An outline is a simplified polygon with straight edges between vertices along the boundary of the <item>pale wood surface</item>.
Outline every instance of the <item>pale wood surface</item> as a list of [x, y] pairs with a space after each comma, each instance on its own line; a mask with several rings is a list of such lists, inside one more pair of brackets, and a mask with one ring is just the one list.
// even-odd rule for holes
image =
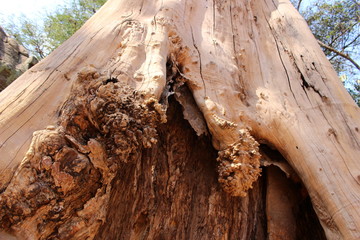
[[[252, 135], [256, 141], [270, 146], [278, 150], [295, 170], [305, 184], [328, 239], [360, 239], [360, 169], [359, 160], [360, 152], [359, 139], [360, 111], [342, 85], [302, 18], [287, 0], [241, 1], [121, 1], [109, 0], [102, 9], [73, 36], [49, 56], [26, 73], [0, 94], [0, 187], [4, 188], [27, 151], [34, 131], [57, 124], [59, 108], [66, 100], [78, 72], [85, 66], [93, 65], [100, 73], [109, 74], [137, 89], [159, 98], [166, 84], [166, 63], [169, 58], [181, 72], [181, 78], [191, 90], [198, 106], [203, 114], [212, 137], [214, 147], [218, 150], [233, 149], [241, 136]], [[242, 182], [238, 181], [234, 186], [242, 188]], [[255, 163], [250, 167], [256, 169], [259, 164]], [[254, 147], [247, 152], [258, 150]], [[257, 180], [255, 175], [251, 181]]]

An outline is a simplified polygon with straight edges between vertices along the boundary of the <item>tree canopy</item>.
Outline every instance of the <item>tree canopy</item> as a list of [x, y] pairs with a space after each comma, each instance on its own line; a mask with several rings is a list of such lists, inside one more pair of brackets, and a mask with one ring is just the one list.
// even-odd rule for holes
[[17, 19], [10, 21], [5, 21], [5, 29], [8, 34], [14, 37], [35, 56], [39, 59], [44, 58], [71, 36], [107, 1], [105, 0], [74, 0], [68, 5], [59, 6], [56, 11], [45, 15], [44, 19], [41, 21], [35, 21], [23, 16]]
[[65, 7], [58, 10], [53, 14], [47, 16], [44, 23], [44, 33], [45, 31], [50, 47], [50, 51], [56, 48], [60, 45], [72, 35], [106, 2], [106, 0], [74, 0], [70, 6]]

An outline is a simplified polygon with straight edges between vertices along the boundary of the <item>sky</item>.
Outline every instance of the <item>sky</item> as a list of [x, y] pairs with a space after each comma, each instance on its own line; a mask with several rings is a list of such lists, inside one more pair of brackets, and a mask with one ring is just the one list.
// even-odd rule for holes
[[8, 20], [9, 18], [18, 17], [23, 14], [29, 18], [34, 20], [42, 18], [44, 13], [49, 13], [55, 10], [57, 6], [65, 5], [70, 0], [1, 0], [0, 15], [0, 19], [4, 20], [4, 19]]
[[[51, 12], [55, 10], [57, 6], [66, 4], [72, 1], [70, 0], [0, 0], [1, 2], [0, 15], [0, 19], [7, 19], [13, 16], [20, 16], [23, 14], [31, 19], [38, 19], [42, 18], [42, 13], [47, 12]], [[309, 0], [303, 0], [302, 4], [306, 4]]]

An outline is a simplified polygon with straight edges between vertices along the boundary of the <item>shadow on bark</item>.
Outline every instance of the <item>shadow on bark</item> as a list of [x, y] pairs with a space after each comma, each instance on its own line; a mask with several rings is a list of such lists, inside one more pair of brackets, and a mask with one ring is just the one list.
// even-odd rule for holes
[[[325, 239], [323, 231], [317, 219], [305, 189], [305, 198], [300, 192], [304, 190], [301, 184], [291, 182], [277, 167], [263, 168], [262, 175], [249, 192], [247, 198], [231, 197], [223, 191], [217, 180], [216, 164], [217, 152], [211, 145], [211, 138], [202, 136], [198, 137], [187, 121], [183, 118], [180, 105], [170, 97], [170, 105], [167, 114], [168, 122], [158, 128], [159, 141], [153, 148], [144, 150], [137, 161], [123, 164], [113, 182], [113, 188], [106, 222], [101, 228], [95, 239], [242, 239], [283, 239], [268, 235], [268, 220], [266, 214], [272, 206], [265, 206], [268, 192], [269, 170], [272, 177], [280, 180], [280, 191], [290, 189], [290, 197], [293, 199], [291, 213], [296, 222], [290, 239], [309, 239], [315, 236], [319, 239]], [[285, 204], [278, 203], [278, 211]], [[282, 211], [290, 211], [286, 206]]]

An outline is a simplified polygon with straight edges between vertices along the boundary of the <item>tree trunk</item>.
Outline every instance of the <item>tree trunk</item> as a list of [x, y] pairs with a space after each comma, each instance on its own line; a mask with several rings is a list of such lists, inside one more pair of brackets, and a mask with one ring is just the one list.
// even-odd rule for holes
[[324, 239], [324, 232], [328, 239], [360, 239], [360, 168], [357, 162], [359, 154], [359, 110], [342, 85], [302, 18], [288, 0], [174, 1], [128, 1], [110, 0], [77, 33], [45, 59], [24, 74], [0, 94], [0, 222], [3, 230], [22, 239], [265, 239]]

